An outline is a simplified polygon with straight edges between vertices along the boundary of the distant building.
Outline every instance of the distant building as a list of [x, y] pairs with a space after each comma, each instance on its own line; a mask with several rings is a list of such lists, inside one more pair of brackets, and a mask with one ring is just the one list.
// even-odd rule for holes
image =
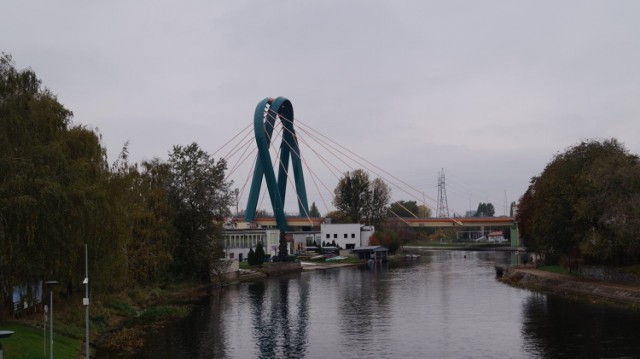
[[374, 226], [365, 226], [357, 223], [345, 224], [329, 224], [323, 223], [321, 226], [321, 230], [320, 234], [321, 242], [328, 244], [335, 242], [336, 245], [344, 249], [353, 249], [367, 246], [369, 239], [374, 232]]
[[314, 241], [318, 247], [322, 242], [321, 236], [321, 232], [317, 231], [295, 231], [293, 232], [287, 232], [287, 235], [292, 237], [293, 243], [293, 251], [297, 253], [305, 251], [308, 246], [313, 246]]
[[[320, 247], [324, 243], [327, 247], [333, 242], [342, 249], [353, 249], [367, 246], [369, 239], [374, 232], [374, 227], [357, 224], [321, 224], [321, 231], [294, 231], [286, 233], [287, 243], [287, 249], [289, 254], [302, 252], [314, 242]], [[276, 256], [278, 252], [280, 233], [279, 229], [269, 228], [254, 228], [243, 222], [226, 225], [223, 234], [225, 246], [225, 259], [246, 260], [251, 247], [255, 250], [258, 243], [263, 243], [265, 254]]]
[[506, 242], [508, 240], [503, 236], [503, 232], [501, 231], [493, 231], [495, 232], [490, 232], [487, 237], [487, 238], [489, 242], [500, 243]]
[[[228, 229], [223, 232], [225, 247], [225, 258], [230, 259], [237, 259], [240, 261], [247, 260], [249, 252], [251, 248], [255, 249], [258, 243], [262, 243], [265, 253], [274, 256], [278, 254], [278, 250], [280, 234], [279, 229], [272, 229], [256, 228], [252, 229]], [[291, 243], [289, 243], [287, 250], [291, 254]]]

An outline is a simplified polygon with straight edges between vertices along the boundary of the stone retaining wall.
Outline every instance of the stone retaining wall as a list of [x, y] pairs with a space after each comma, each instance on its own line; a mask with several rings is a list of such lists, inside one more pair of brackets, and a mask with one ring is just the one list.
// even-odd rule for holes
[[264, 272], [271, 276], [272, 275], [279, 275], [287, 273], [302, 272], [302, 267], [300, 262], [276, 262], [274, 263], [264, 263], [262, 267]]
[[508, 284], [519, 287], [549, 294], [553, 294], [581, 300], [602, 301], [614, 304], [630, 305], [635, 306], [640, 305], [640, 288], [619, 286], [611, 283], [593, 281], [576, 279], [569, 276], [560, 276], [536, 275], [535, 272], [515, 269], [511, 269], [503, 276], [502, 281]]
[[597, 266], [589, 266], [581, 265], [578, 269], [578, 275], [585, 278], [603, 281], [614, 282], [633, 285], [640, 285], [640, 278], [632, 274], [628, 273], [616, 268]]

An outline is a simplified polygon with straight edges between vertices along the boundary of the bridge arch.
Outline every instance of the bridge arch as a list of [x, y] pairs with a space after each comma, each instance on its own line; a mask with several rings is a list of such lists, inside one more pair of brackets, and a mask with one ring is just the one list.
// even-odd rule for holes
[[[300, 216], [308, 216], [308, 205], [299, 145], [293, 124], [294, 118], [293, 106], [287, 98], [279, 97], [275, 98], [266, 98], [259, 102], [254, 113], [254, 131], [258, 152], [245, 214], [245, 221], [254, 222], [263, 176], [265, 180], [275, 218], [279, 229], [284, 231], [288, 230], [287, 224], [284, 212], [284, 205], [288, 179], [289, 160], [291, 160], [295, 183], [298, 206]], [[275, 174], [269, 149], [275, 124], [279, 118], [283, 127], [282, 141], [279, 148], [278, 176], [276, 181]]]

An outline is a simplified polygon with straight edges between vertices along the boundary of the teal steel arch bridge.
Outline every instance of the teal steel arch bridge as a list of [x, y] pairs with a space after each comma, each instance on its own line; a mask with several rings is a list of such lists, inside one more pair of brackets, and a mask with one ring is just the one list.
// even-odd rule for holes
[[[255, 108], [253, 126], [258, 155], [254, 169], [245, 214], [245, 221], [266, 227], [275, 227], [283, 231], [288, 231], [289, 227], [318, 227], [325, 219], [321, 217], [310, 217], [299, 144], [294, 125], [294, 110], [291, 102], [285, 96], [275, 98], [266, 98], [259, 102]], [[515, 219], [510, 217], [472, 218], [399, 218], [410, 227], [447, 227], [510, 226], [516, 228]], [[292, 166], [299, 213], [299, 217], [285, 217], [284, 205], [287, 188], [289, 162]], [[276, 121], [280, 121], [284, 129], [279, 149], [279, 167], [277, 178], [273, 167], [271, 155], [269, 150]], [[255, 217], [262, 184], [264, 177], [274, 214], [273, 218]]]

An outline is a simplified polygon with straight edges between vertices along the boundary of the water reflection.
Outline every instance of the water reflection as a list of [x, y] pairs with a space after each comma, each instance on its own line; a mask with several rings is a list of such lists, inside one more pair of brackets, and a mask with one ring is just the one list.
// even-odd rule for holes
[[[265, 282], [252, 283], [248, 287], [253, 323], [253, 334], [260, 358], [304, 358], [306, 349], [307, 339], [309, 293], [307, 280], [296, 278], [298, 285], [291, 285], [291, 277], [283, 277], [278, 280], [278, 284], [269, 286], [270, 292], [267, 292], [267, 286]], [[297, 293], [290, 293], [290, 286], [297, 289]]]
[[[640, 357], [640, 335], [636, 333], [640, 324], [640, 314], [568, 301], [510, 287], [495, 280], [494, 263], [510, 263], [510, 253], [437, 251], [423, 253], [419, 261], [370, 268], [354, 267], [303, 273], [229, 287], [213, 293], [208, 302], [195, 308], [191, 317], [150, 334], [151, 342], [145, 354], [131, 354], [128, 358], [400, 358], [543, 358]], [[98, 358], [114, 358], [118, 354], [100, 350]]]
[[[390, 287], [388, 281], [393, 279], [389, 276], [389, 269], [387, 264], [376, 264], [372, 266], [361, 266], [357, 270], [343, 271], [340, 275], [338, 291], [338, 316], [340, 335], [340, 348], [344, 348], [345, 354], [356, 352], [363, 356], [380, 355], [380, 348], [384, 348], [383, 343], [390, 340], [389, 328], [390, 324]], [[373, 347], [369, 344], [371, 340], [377, 341], [380, 345]]]
[[640, 327], [640, 316], [637, 312], [626, 310], [619, 310], [585, 303], [568, 301], [558, 297], [539, 294], [533, 294], [523, 303], [523, 327], [522, 332], [528, 352], [539, 358], [630, 358], [640, 356], [640, 347], [639, 336], [634, 335]]

